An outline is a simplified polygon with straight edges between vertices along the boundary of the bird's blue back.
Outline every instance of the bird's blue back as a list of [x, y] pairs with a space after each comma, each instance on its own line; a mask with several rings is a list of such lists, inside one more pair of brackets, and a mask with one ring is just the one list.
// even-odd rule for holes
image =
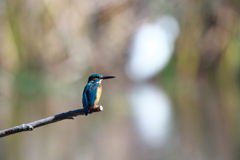
[[97, 91], [99, 86], [100, 88], [100, 86], [97, 82], [100, 80], [98, 79], [94, 80], [96, 81], [91, 81], [85, 86], [82, 99], [83, 106], [85, 111], [85, 115], [88, 115], [88, 111], [90, 107], [94, 105], [94, 103], [97, 98]]

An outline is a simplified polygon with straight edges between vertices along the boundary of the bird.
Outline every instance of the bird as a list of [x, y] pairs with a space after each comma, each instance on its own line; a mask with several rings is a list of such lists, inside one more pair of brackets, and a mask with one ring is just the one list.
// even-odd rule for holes
[[85, 86], [82, 97], [82, 102], [85, 114], [85, 116], [87, 116], [90, 108], [94, 108], [97, 107], [97, 103], [99, 102], [101, 96], [102, 90], [102, 83], [101, 85], [102, 80], [107, 79], [115, 78], [115, 76], [104, 76], [100, 74], [91, 74], [93, 75], [89, 76], [87, 85]]

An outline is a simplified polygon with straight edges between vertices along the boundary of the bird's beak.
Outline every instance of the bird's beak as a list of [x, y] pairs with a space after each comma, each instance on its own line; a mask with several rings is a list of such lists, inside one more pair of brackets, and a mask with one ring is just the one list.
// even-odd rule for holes
[[105, 76], [101, 77], [101, 79], [108, 79], [115, 78], [115, 76]]

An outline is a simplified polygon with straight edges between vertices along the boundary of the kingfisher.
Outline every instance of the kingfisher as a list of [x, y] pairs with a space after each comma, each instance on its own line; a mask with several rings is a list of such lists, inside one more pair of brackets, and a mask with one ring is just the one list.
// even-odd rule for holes
[[102, 83], [101, 85], [102, 80], [106, 79], [115, 78], [115, 76], [104, 76], [100, 74], [94, 74], [90, 76], [89, 76], [87, 85], [85, 87], [83, 92], [82, 101], [86, 117], [88, 115], [90, 107], [91, 108], [95, 108], [100, 99], [102, 91]]

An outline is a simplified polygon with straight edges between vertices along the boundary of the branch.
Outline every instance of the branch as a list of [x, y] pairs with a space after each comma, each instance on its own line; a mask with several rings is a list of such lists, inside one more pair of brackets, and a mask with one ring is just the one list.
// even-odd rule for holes
[[[84, 115], [84, 109], [78, 109], [76, 110], [75, 110], [59, 114], [58, 114], [54, 116], [43, 119], [26, 124], [24, 124], [0, 131], [0, 138], [6, 136], [17, 133], [25, 131], [31, 131], [35, 128], [39, 127], [53, 123], [63, 120], [68, 119], [74, 119], [73, 117], [79, 116], [80, 115]], [[94, 112], [98, 112], [103, 110], [103, 108], [101, 105], [90, 109], [89, 114], [93, 113]]]

